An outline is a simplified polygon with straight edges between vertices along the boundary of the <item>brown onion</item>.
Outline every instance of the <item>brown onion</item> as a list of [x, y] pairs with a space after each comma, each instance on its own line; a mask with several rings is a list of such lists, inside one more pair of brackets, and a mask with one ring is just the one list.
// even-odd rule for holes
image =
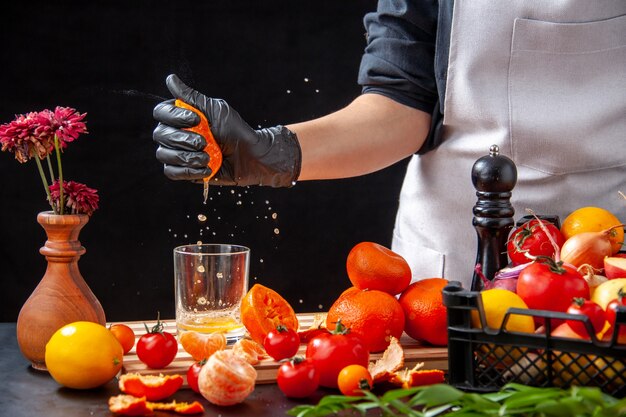
[[604, 259], [605, 256], [611, 256], [612, 252], [612, 243], [609, 239], [612, 230], [618, 227], [623, 227], [624, 225], [620, 224], [600, 232], [584, 232], [575, 235], [566, 240], [561, 249], [560, 255], [561, 261], [571, 264], [578, 268], [585, 263], [598, 270], [603, 269]]

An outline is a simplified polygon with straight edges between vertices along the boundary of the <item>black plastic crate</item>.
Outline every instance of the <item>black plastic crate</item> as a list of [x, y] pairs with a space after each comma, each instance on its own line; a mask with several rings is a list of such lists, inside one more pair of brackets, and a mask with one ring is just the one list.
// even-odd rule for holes
[[[486, 392], [495, 391], [510, 382], [542, 387], [597, 386], [607, 393], [620, 398], [626, 397], [626, 345], [617, 345], [616, 340], [602, 342], [593, 337], [591, 341], [551, 337], [550, 333], [562, 319], [582, 320], [580, 316], [541, 310], [510, 309], [506, 315], [501, 329], [473, 328], [471, 317], [473, 311], [478, 313], [482, 323], [486, 323], [480, 293], [463, 289], [460, 283], [453, 281], [443, 289], [443, 299], [448, 311], [448, 326], [449, 384], [467, 391]], [[546, 334], [531, 334], [505, 331], [504, 327], [511, 314], [527, 315], [544, 318]], [[621, 308], [617, 315], [617, 324], [626, 327], [626, 310]], [[584, 321], [590, 330], [590, 322]]]

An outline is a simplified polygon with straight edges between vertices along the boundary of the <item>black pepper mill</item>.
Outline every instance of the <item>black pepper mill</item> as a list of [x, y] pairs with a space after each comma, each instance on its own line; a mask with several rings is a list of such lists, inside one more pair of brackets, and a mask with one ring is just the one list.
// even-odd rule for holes
[[[499, 154], [499, 149], [497, 145], [491, 145], [489, 154], [478, 159], [473, 165], [471, 176], [478, 199], [473, 209], [473, 225], [476, 230], [478, 238], [478, 247], [476, 263], [481, 265], [483, 274], [487, 279], [492, 280], [496, 272], [506, 266], [508, 262], [506, 247], [508, 236], [514, 224], [514, 209], [510, 202], [511, 192], [517, 182], [517, 170], [515, 164], [510, 158]], [[471, 290], [478, 291], [483, 290], [483, 282], [478, 274], [474, 271]]]

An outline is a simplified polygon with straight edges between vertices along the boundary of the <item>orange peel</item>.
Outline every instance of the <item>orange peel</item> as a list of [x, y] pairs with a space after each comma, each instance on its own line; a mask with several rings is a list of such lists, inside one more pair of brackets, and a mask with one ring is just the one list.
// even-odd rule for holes
[[370, 362], [368, 369], [375, 383], [389, 380], [394, 376], [395, 372], [403, 367], [405, 358], [404, 351], [397, 338], [392, 336], [388, 346], [380, 359]]
[[395, 375], [388, 381], [394, 385], [399, 386], [405, 389], [421, 386], [442, 383], [445, 381], [445, 375], [442, 370], [432, 369], [422, 370], [421, 368], [425, 365], [422, 363], [418, 363], [414, 368], [410, 369], [407, 368], [401, 371], [395, 373]]

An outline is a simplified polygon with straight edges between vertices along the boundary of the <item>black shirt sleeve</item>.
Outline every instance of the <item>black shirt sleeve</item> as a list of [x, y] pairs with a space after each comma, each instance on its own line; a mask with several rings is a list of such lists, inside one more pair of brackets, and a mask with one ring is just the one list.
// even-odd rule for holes
[[358, 80], [364, 93], [378, 93], [405, 105], [430, 113], [434, 111], [438, 98], [434, 66], [438, 8], [437, 1], [431, 0], [380, 0], [376, 12], [365, 15], [364, 22], [367, 31], [368, 41], [361, 63]]

